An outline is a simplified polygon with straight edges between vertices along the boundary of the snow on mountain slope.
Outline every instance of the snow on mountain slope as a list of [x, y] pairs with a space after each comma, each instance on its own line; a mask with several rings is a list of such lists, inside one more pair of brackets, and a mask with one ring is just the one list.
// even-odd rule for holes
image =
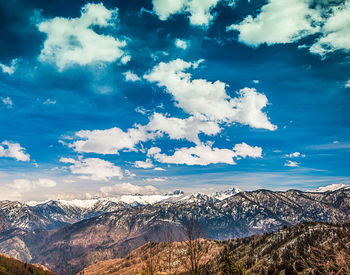
[[326, 186], [320, 187], [314, 190], [307, 190], [307, 192], [330, 192], [335, 191], [341, 189], [346, 189], [350, 188], [350, 185], [348, 185], [340, 183], [341, 184], [333, 184]]

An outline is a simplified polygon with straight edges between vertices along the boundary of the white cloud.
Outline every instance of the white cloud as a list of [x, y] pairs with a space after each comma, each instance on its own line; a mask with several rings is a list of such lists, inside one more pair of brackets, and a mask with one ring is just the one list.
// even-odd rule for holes
[[98, 158], [80, 158], [77, 160], [70, 158], [60, 158], [60, 162], [73, 164], [69, 167], [73, 175], [74, 174], [78, 174], [80, 178], [85, 179], [100, 181], [107, 181], [117, 176], [120, 180], [123, 176], [123, 175], [120, 167], [116, 166], [112, 163]]
[[299, 163], [294, 161], [288, 160], [287, 160], [285, 164], [284, 165], [284, 166], [293, 167], [299, 167]]
[[238, 144], [236, 144], [233, 149], [237, 155], [238, 156], [245, 158], [245, 157], [260, 158], [262, 157], [262, 148], [261, 148], [257, 146], [253, 147], [243, 142], [244, 143]]
[[159, 148], [155, 147], [150, 148], [147, 154], [152, 157], [159, 162], [163, 163], [176, 164], [197, 165], [201, 165], [203, 166], [211, 164], [224, 163], [232, 165], [235, 165], [236, 163], [233, 158], [244, 157], [261, 158], [262, 149], [259, 147], [252, 147], [244, 143], [240, 144], [236, 144], [233, 150], [227, 149], [212, 148], [210, 145], [201, 144], [194, 147], [176, 149], [175, 153], [171, 155], [162, 154]]
[[0, 67], [3, 73], [7, 73], [8, 75], [12, 75], [16, 70], [17, 69], [18, 59], [13, 59], [10, 64], [11, 65], [7, 65], [0, 63]]
[[121, 62], [122, 64], [126, 64], [131, 61], [131, 56], [130, 55], [126, 55], [121, 58]]
[[107, 9], [101, 4], [97, 4], [87, 3], [81, 10], [81, 16], [78, 18], [70, 18], [56, 17], [52, 19], [44, 20], [38, 24], [39, 31], [47, 34], [47, 38], [44, 43], [39, 59], [45, 62], [54, 63], [61, 71], [74, 64], [85, 65], [95, 62], [112, 62], [123, 56], [124, 52], [120, 49], [126, 45], [126, 41], [121, 41], [109, 35], [97, 34], [92, 27], [97, 26], [102, 28], [113, 25], [113, 20], [116, 16], [116, 11]]
[[56, 100], [47, 99], [47, 100], [42, 103], [45, 105], [53, 105], [57, 103]]
[[156, 178], [149, 178], [145, 179], [145, 181], [150, 182], [164, 182], [169, 178], [165, 177], [160, 177], [162, 178], [158, 177]]
[[295, 152], [293, 153], [287, 154], [283, 157], [290, 158], [295, 158], [302, 157], [306, 157], [306, 155], [304, 154], [299, 153], [301, 152]]
[[124, 75], [126, 81], [134, 82], [139, 81], [141, 80], [139, 76], [138, 76], [132, 72], [130, 71], [128, 71], [122, 74]]
[[322, 35], [309, 49], [311, 53], [318, 54], [322, 56], [334, 51], [339, 50], [350, 51], [350, 39], [349, 35], [350, 31], [350, 1], [345, 1], [344, 3], [332, 9], [331, 15], [326, 20], [322, 28]]
[[8, 96], [6, 97], [1, 98], [2, 103], [9, 109], [13, 107], [13, 103], [12, 99]]
[[176, 39], [175, 42], [175, 46], [178, 48], [185, 50], [187, 49], [188, 45], [187, 41], [180, 39]]
[[194, 117], [190, 117], [186, 119], [182, 119], [171, 117], [166, 117], [163, 115], [158, 113], [154, 113], [146, 127], [147, 131], [164, 133], [168, 134], [171, 139], [186, 139], [195, 143], [199, 143], [200, 141], [198, 137], [198, 133], [203, 133], [209, 136], [212, 136], [217, 134], [222, 130], [216, 122], [208, 121], [203, 121], [199, 119]]
[[38, 180], [20, 179], [16, 179], [12, 181], [14, 182], [5, 185], [10, 191], [10, 196], [14, 199], [19, 199], [25, 194], [39, 188], [51, 188], [56, 186], [56, 181], [50, 179], [44, 178], [39, 178]]
[[125, 168], [124, 173], [127, 175], [125, 176], [132, 177], [136, 177], [136, 174], [135, 174], [130, 171], [126, 169]]
[[191, 74], [183, 71], [193, 68], [197, 68], [201, 60], [197, 62], [186, 62], [180, 59], [176, 59], [167, 63], [162, 62], [155, 66], [149, 74], [144, 75], [144, 78], [151, 82], [155, 82], [159, 87], [165, 87], [167, 92], [173, 96], [177, 106], [181, 108], [186, 112], [192, 114], [198, 118], [203, 119], [215, 120], [225, 122], [238, 122], [256, 128], [262, 128], [274, 131], [277, 127], [270, 122], [266, 114], [262, 110], [268, 103], [266, 96], [258, 92], [252, 88], [245, 88], [239, 91], [237, 98], [231, 98], [226, 92], [226, 84], [220, 81], [210, 82], [204, 79], [191, 79]]
[[137, 168], [145, 168], [143, 169], [153, 168], [154, 166], [154, 165], [150, 159], [146, 159], [146, 161], [135, 161], [134, 166]]
[[140, 194], [149, 195], [154, 194], [158, 194], [159, 192], [157, 188], [150, 185], [145, 186], [141, 186], [135, 185], [128, 183], [119, 183], [112, 186], [104, 186], [100, 188], [101, 193], [105, 196], [129, 195], [132, 195], [137, 193]]
[[158, 113], [154, 113], [150, 118], [149, 123], [143, 126], [139, 125], [135, 125], [134, 128], [130, 128], [125, 131], [117, 127], [104, 130], [82, 130], [75, 133], [75, 137], [80, 138], [70, 143], [60, 142], [79, 152], [105, 154], [118, 154], [120, 150], [136, 150], [136, 146], [141, 142], [145, 142], [167, 134], [172, 139], [184, 139], [196, 143], [200, 142], [198, 135], [200, 132], [211, 136], [220, 133], [221, 129], [216, 122], [208, 121], [203, 121], [194, 117], [190, 117], [186, 119], [182, 119], [170, 117], [166, 117]]
[[166, 170], [160, 167], [156, 167], [152, 170], [159, 171], [166, 171]]
[[344, 87], [346, 88], [350, 88], [350, 79], [345, 83]]
[[289, 43], [297, 41], [301, 38], [314, 33], [318, 31], [318, 27], [315, 26], [315, 23], [320, 21], [319, 11], [310, 8], [310, 0], [270, 0], [261, 8], [261, 12], [256, 17], [248, 16], [241, 22], [227, 27], [227, 30], [235, 30], [239, 31], [239, 41], [251, 46], [258, 46], [265, 43], [269, 45], [280, 43]]
[[153, 8], [155, 12], [161, 20], [167, 20], [171, 15], [179, 13], [188, 13], [189, 15], [190, 22], [192, 25], [203, 26], [208, 26], [212, 19], [213, 19], [213, 15], [211, 13], [212, 9], [216, 6], [219, 0], [175, 0], [177, 1], [171, 0], [153, 0]]
[[29, 161], [30, 159], [30, 155], [25, 152], [26, 149], [22, 147], [21, 146], [19, 143], [13, 143], [9, 141], [4, 141], [0, 143], [0, 157], [6, 157], [13, 158], [19, 161]]
[[110, 129], [102, 130], [82, 130], [75, 133], [76, 138], [77, 136], [81, 140], [77, 140], [67, 146], [74, 148], [75, 151], [82, 152], [86, 152], [104, 154], [118, 154], [119, 150], [125, 149], [134, 150], [135, 146], [142, 141], [146, 141], [152, 138], [142, 126], [138, 127], [129, 129], [125, 132], [119, 128], [115, 127]]

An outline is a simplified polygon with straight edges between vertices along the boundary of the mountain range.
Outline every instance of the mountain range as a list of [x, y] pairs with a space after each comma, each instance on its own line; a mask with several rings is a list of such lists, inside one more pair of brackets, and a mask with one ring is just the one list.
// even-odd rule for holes
[[165, 195], [143, 196], [139, 195], [119, 198], [65, 201], [60, 200], [37, 203], [25, 203], [5, 201], [0, 202], [0, 252], [7, 254], [22, 260], [41, 264], [60, 274], [74, 274], [86, 267], [99, 261], [125, 256], [133, 250], [150, 241], [155, 242], [165, 241], [167, 232], [171, 231], [173, 240], [183, 240], [183, 229], [191, 218], [195, 217], [208, 239], [223, 240], [276, 231], [283, 227], [311, 221], [317, 221], [331, 223], [343, 223], [349, 221], [350, 213], [350, 189], [348, 185], [319, 192], [305, 192], [297, 190], [279, 191], [262, 190], [250, 191], [230, 190], [213, 194], [184, 194], [179, 191]]

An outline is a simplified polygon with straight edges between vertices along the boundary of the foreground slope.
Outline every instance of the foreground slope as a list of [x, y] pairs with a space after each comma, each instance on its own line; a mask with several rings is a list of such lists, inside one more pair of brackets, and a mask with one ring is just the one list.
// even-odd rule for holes
[[16, 259], [3, 255], [0, 254], [0, 274], [3, 275], [55, 275], [54, 273], [41, 266], [35, 265], [20, 261]]
[[[202, 240], [206, 244], [202, 246], [203, 254], [200, 259], [201, 271], [205, 274], [237, 274], [234, 270], [251, 274], [350, 274], [350, 224], [342, 226], [320, 223], [306, 223], [278, 230], [278, 232], [227, 241], [220, 241]], [[190, 256], [184, 252], [188, 247], [185, 242], [168, 242], [166, 243], [148, 243], [132, 252], [124, 258], [102, 261], [88, 267], [77, 274], [84, 275], [111, 274], [123, 274], [128, 275], [146, 272], [151, 265], [156, 274], [169, 274], [170, 270], [167, 261], [171, 250], [173, 266], [170, 266], [172, 274], [187, 274], [186, 262]]]

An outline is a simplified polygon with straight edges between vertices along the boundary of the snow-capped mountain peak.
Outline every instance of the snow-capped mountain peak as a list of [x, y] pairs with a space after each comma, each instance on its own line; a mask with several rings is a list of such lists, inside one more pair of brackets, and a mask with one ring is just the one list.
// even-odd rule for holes
[[350, 188], [350, 185], [348, 185], [340, 183], [341, 184], [333, 184], [326, 186], [320, 187], [314, 190], [306, 190], [309, 192], [330, 192], [335, 191], [341, 189], [346, 189]]

